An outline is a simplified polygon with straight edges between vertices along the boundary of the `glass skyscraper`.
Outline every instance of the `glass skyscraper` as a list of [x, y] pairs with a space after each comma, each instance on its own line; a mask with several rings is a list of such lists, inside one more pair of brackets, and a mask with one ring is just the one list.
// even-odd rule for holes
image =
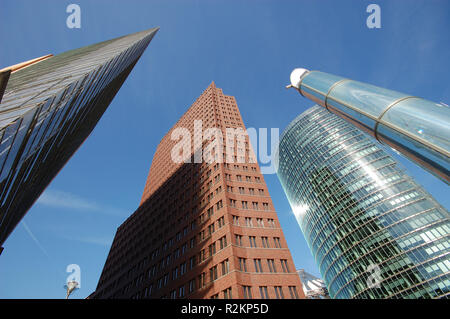
[[158, 29], [154, 28], [70, 51], [54, 56], [48, 56], [23, 63], [27, 67], [16, 66], [0, 70], [0, 173], [0, 247], [34, 202], [91, 132], [146, 48]]
[[332, 298], [448, 298], [450, 285], [450, 243], [449, 239], [450, 229], [449, 213], [406, 173], [392, 157], [375, 141], [362, 131], [320, 106], [315, 106], [300, 115], [290, 123], [282, 135], [277, 156], [278, 176]]

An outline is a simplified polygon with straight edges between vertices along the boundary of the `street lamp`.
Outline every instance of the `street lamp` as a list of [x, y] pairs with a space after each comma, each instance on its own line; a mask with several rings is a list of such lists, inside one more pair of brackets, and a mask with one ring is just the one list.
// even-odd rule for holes
[[75, 290], [78, 289], [79, 283], [77, 281], [73, 280], [72, 281], [68, 281], [64, 286], [64, 287], [66, 290], [66, 299], [68, 299], [70, 294]]

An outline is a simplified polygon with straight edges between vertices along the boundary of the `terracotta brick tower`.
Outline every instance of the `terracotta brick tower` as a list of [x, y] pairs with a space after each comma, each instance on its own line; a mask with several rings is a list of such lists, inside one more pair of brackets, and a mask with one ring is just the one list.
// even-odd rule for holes
[[[304, 298], [301, 284], [264, 180], [247, 137], [243, 139], [230, 134], [229, 128], [245, 128], [234, 97], [225, 95], [212, 83], [163, 138], [155, 153], [139, 208], [118, 228], [97, 287], [91, 298]], [[179, 133], [188, 133], [192, 138], [184, 141]], [[219, 135], [206, 133], [210, 128], [215, 128]], [[174, 155], [181, 155], [184, 161], [174, 161]], [[223, 140], [223, 149], [213, 143]], [[202, 135], [194, 134], [199, 131], [200, 120]]]

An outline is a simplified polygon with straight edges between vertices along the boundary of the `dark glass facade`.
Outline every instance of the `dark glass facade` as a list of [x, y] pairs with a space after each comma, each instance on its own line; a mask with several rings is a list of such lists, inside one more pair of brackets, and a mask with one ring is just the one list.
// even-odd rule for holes
[[3, 243], [45, 188], [91, 132], [158, 29], [148, 30], [63, 53], [10, 73], [0, 105], [0, 246]]
[[363, 132], [322, 107], [316, 106], [297, 117], [286, 129], [282, 136], [278, 153], [278, 176], [332, 298], [445, 298], [449, 296], [450, 280], [449, 242], [450, 226], [449, 213], [406, 173], [392, 157], [375, 141]]

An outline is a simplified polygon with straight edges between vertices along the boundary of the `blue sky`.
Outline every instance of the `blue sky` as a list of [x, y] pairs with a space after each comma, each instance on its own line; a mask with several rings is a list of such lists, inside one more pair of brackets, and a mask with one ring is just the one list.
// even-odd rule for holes
[[[5, 243], [5, 249], [0, 258], [0, 298], [65, 298], [66, 265], [77, 264], [81, 267], [81, 289], [73, 294], [73, 298], [84, 298], [94, 291], [116, 229], [138, 206], [154, 152], [161, 138], [212, 81], [228, 95], [235, 95], [246, 127], [284, 129], [288, 123], [313, 104], [292, 90], [286, 90], [291, 69], [300, 67], [332, 73], [444, 103], [450, 104], [450, 88], [448, 78], [450, 67], [450, 2], [433, 0], [353, 1], [232, 1], [112, 1], [40, 1], [0, 0], [0, 68], [49, 53], [54, 54], [156, 26], [161, 28], [139, 61], [91, 135], [54, 180]], [[276, 175], [265, 175], [266, 181], [296, 265], [318, 276], [317, 269], [290, 208]], [[412, 175], [448, 209], [450, 203], [448, 186], [406, 160], [400, 159]], [[366, 8], [371, 2], [381, 6], [381, 29], [368, 29], [366, 25]], [[71, 2], [81, 6], [81, 29], [66, 28], [66, 8]]]

